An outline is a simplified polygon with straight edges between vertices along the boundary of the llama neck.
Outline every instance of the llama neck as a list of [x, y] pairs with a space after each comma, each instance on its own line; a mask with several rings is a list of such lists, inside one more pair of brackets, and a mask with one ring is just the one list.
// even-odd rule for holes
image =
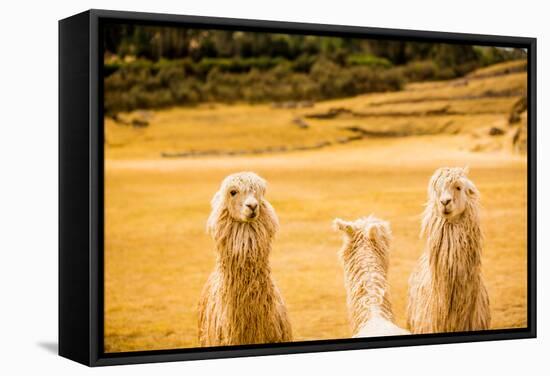
[[438, 301], [442, 303], [444, 307], [472, 304], [472, 295], [478, 291], [481, 281], [480, 273], [481, 265], [481, 247], [482, 239], [477, 212], [469, 209], [454, 221], [449, 221], [433, 214], [426, 217], [422, 227], [427, 239], [427, 253], [432, 279], [432, 288]]
[[225, 257], [219, 256], [217, 262], [217, 270], [227, 290], [226, 291], [232, 295], [242, 298], [247, 297], [246, 290], [259, 292], [270, 288], [271, 274], [271, 269], [268, 258], [254, 262], [250, 260], [243, 260], [238, 257]]
[[447, 272], [445, 273], [437, 273], [442, 277], [447, 277], [451, 280], [470, 274], [481, 264], [481, 233], [477, 217], [464, 213], [461, 218], [454, 221], [449, 221], [436, 215], [431, 215], [424, 223], [423, 231], [427, 238], [427, 249], [432, 271]]
[[259, 218], [256, 222], [239, 222], [231, 220], [226, 221], [220, 220], [221, 229], [215, 235], [216, 245], [218, 253], [217, 267], [229, 290], [234, 288], [237, 294], [243, 296], [242, 292], [248, 288], [257, 289], [266, 288], [270, 284], [264, 282], [270, 279], [270, 272], [269, 257], [274, 230]]
[[256, 263], [268, 258], [271, 248], [271, 242], [277, 230], [278, 226], [277, 218], [271, 208], [266, 203], [262, 203], [259, 217], [255, 220], [250, 222], [243, 222], [234, 220], [227, 210], [222, 210], [216, 218], [215, 225], [209, 230], [215, 242], [219, 257], [223, 259], [231, 258], [238, 263], [242, 263], [249, 262]]
[[386, 249], [381, 249], [378, 245], [367, 239], [361, 238], [351, 240], [344, 247], [342, 255], [346, 285], [348, 305], [354, 333], [371, 318], [375, 315], [381, 316], [392, 321], [391, 306], [388, 297], [387, 272], [388, 267], [387, 258], [385, 257]]

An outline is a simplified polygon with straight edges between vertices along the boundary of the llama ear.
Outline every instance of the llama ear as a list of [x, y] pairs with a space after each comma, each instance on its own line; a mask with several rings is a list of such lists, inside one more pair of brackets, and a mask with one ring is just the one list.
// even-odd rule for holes
[[272, 227], [273, 232], [277, 232], [279, 228], [279, 220], [275, 210], [268, 200], [264, 198], [262, 198], [260, 202], [262, 209], [261, 214], [262, 212], [264, 216], [266, 216], [270, 219], [268, 222]]
[[431, 195], [432, 193], [437, 191], [437, 188], [438, 182], [440, 178], [443, 173], [447, 168], [446, 167], [442, 167], [437, 169], [436, 170], [432, 176], [428, 185], [428, 195]]
[[464, 166], [462, 170], [463, 170], [463, 173], [466, 177], [469, 174], [470, 170], [469, 166]]
[[466, 187], [466, 191], [469, 196], [475, 197], [479, 196], [479, 192], [475, 186], [471, 183], [468, 183]]
[[206, 232], [209, 234], [213, 234], [214, 232], [215, 225], [218, 219], [219, 213], [220, 215], [221, 205], [222, 196], [220, 192], [221, 191], [217, 191], [215, 195], [213, 197], [211, 201], [211, 208], [212, 208], [211, 212], [207, 221]]
[[380, 235], [380, 230], [377, 225], [370, 225], [367, 231], [369, 240], [370, 239], [373, 240], [377, 239]]
[[354, 233], [354, 229], [352, 224], [339, 218], [337, 218], [333, 220], [333, 227], [335, 230], [339, 230], [349, 235], [351, 235]]
[[221, 204], [222, 196], [221, 192], [219, 191], [217, 191], [214, 195], [211, 201], [211, 208], [215, 208], [219, 206]]
[[391, 234], [391, 230], [388, 222], [384, 221], [369, 226], [368, 231], [367, 229], [369, 239], [374, 240], [382, 238], [388, 238]]
[[266, 194], [265, 193], [267, 189], [267, 181], [265, 179], [261, 178], [260, 179], [260, 187], [262, 191], [262, 194]]

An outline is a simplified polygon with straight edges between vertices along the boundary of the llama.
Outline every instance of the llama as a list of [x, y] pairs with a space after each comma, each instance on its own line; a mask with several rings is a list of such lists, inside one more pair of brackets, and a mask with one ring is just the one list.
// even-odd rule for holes
[[393, 323], [393, 315], [389, 298], [389, 290], [386, 278], [389, 264], [389, 248], [391, 237], [391, 231], [388, 223], [371, 216], [350, 222], [339, 219], [333, 220], [334, 227], [344, 233], [344, 244], [339, 254], [344, 267], [345, 281], [347, 293], [347, 303], [354, 337], [366, 337], [400, 335], [405, 335], [410, 333]]
[[439, 168], [432, 177], [428, 189], [428, 201], [423, 215], [421, 235], [426, 236], [426, 248], [409, 280], [408, 317], [408, 326], [412, 333], [454, 332], [460, 331], [487, 330], [490, 325], [490, 311], [488, 294], [481, 273], [482, 234], [480, 229], [479, 212], [479, 193], [472, 181], [467, 178], [468, 168]]
[[272, 205], [265, 199], [266, 181], [253, 172], [241, 172], [226, 177], [211, 202], [212, 210], [207, 223], [207, 231], [215, 241], [217, 254], [215, 267], [204, 288], [199, 303], [199, 341], [201, 346], [214, 346], [285, 342], [292, 341], [291, 328], [283, 299], [271, 276], [269, 257], [273, 238], [278, 229], [278, 219]]

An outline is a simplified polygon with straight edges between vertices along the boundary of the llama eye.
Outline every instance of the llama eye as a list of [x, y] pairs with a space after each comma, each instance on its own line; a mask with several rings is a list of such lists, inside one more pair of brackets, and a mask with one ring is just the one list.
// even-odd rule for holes
[[237, 193], [237, 191], [235, 190], [231, 190], [230, 193], [231, 196], [235, 196]]
[[461, 187], [459, 186], [457, 186], [456, 189], [457, 191], [461, 191]]

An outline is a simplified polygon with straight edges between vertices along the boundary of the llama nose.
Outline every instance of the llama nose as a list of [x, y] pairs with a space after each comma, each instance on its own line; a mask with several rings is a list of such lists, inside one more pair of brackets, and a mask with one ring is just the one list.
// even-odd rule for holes
[[246, 204], [247, 207], [253, 211], [255, 211], [258, 205], [257, 203], [249, 203], [251, 204]]
[[445, 206], [451, 202], [451, 199], [445, 198], [447, 199], [443, 199], [440, 201], [443, 206]]

